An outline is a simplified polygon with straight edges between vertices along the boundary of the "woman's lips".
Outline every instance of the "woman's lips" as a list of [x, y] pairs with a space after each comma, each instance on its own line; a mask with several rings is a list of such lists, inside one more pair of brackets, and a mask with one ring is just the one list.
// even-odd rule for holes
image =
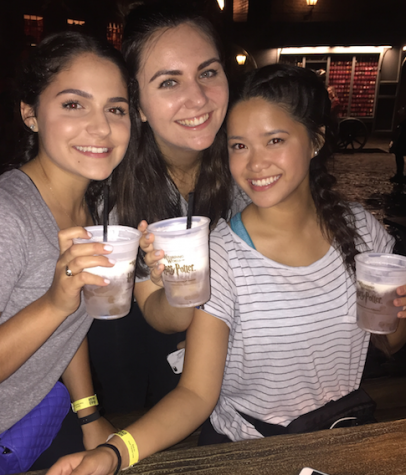
[[108, 152], [108, 148], [106, 147], [87, 146], [75, 146], [76, 149], [83, 152], [100, 153], [104, 153]]
[[107, 147], [87, 146], [74, 146], [74, 149], [83, 154], [94, 157], [104, 157], [108, 156], [111, 152], [112, 148]]
[[212, 113], [208, 113], [189, 119], [177, 120], [176, 122], [180, 125], [190, 128], [196, 128], [200, 126], [204, 125], [208, 122], [212, 115]]
[[275, 185], [282, 175], [280, 174], [281, 175], [276, 175], [269, 177], [258, 179], [249, 179], [248, 181], [250, 185], [251, 188], [255, 191], [264, 191], [270, 188]]

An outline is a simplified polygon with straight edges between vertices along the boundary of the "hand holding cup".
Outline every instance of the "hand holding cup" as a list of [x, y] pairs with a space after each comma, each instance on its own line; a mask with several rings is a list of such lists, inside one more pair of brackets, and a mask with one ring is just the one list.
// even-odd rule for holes
[[397, 307], [402, 307], [402, 310], [398, 312], [397, 316], [399, 317], [397, 318], [406, 318], [406, 284], [399, 286], [396, 290], [396, 294], [400, 297], [397, 297], [394, 301], [394, 306]]
[[[86, 228], [92, 235], [91, 241], [95, 243], [100, 243], [104, 249], [106, 245], [112, 248], [110, 259], [114, 259], [114, 266], [111, 270], [108, 266], [93, 265], [83, 269], [86, 273], [94, 274], [110, 281], [106, 286], [102, 286], [91, 284], [84, 285], [83, 292], [87, 313], [94, 318], [107, 320], [120, 318], [126, 316], [130, 311], [134, 286], [135, 266], [141, 232], [134, 228], [123, 226], [108, 226], [107, 242], [103, 244], [104, 234], [103, 226], [91, 226]], [[74, 243], [83, 245], [87, 242], [82, 239], [75, 239]]]
[[388, 334], [396, 332], [399, 322], [399, 318], [406, 317], [406, 311], [399, 312], [397, 307], [406, 305], [406, 298], [397, 298], [397, 295], [405, 293], [406, 287], [403, 285], [406, 280], [406, 257], [393, 254], [384, 254], [365, 252], [355, 256], [357, 281], [357, 322], [359, 327], [372, 333], [383, 334]]
[[114, 262], [110, 261], [108, 257], [112, 250], [112, 246], [107, 246], [102, 243], [91, 243], [84, 245], [74, 245], [72, 240], [80, 238], [86, 240], [90, 239], [91, 235], [82, 227], [75, 227], [63, 230], [58, 233], [58, 238], [60, 250], [60, 256], [56, 264], [55, 272], [53, 281], [46, 295], [56, 311], [61, 312], [66, 316], [70, 315], [76, 311], [80, 304], [80, 300], [81, 290], [85, 284], [101, 286], [107, 286], [109, 281], [100, 276], [87, 273], [82, 271], [88, 267], [99, 266], [114, 267]]
[[[209, 264], [209, 247], [208, 243], [210, 218], [199, 216], [182, 217], [159, 221], [148, 226], [148, 232], [155, 234], [152, 244], [157, 254], [148, 256], [151, 266], [161, 255], [160, 262], [165, 267], [161, 273], [167, 300], [172, 307], [192, 307], [201, 305], [208, 301], [210, 297]], [[155, 270], [155, 276], [161, 270]]]

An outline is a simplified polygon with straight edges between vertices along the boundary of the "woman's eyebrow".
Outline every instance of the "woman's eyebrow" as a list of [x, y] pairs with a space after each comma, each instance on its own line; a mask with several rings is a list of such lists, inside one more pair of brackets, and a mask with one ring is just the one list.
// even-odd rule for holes
[[182, 72], [179, 70], [159, 70], [153, 75], [149, 82], [150, 83], [158, 77], [164, 75], [170, 75], [177, 76], [182, 75]]
[[264, 136], [275, 135], [273, 134], [284, 133], [290, 135], [288, 131], [283, 129], [276, 129], [272, 130], [263, 134]]
[[[164, 75], [168, 75], [179, 76], [183, 74], [182, 71], [178, 70], [158, 70], [152, 77], [149, 82], [151, 83], [153, 81], [158, 77]], [[199, 71], [203, 69], [208, 66], [214, 62], [216, 62], [220, 63], [220, 60], [217, 58], [212, 58], [200, 64], [197, 69]]]
[[66, 89], [61, 91], [55, 96], [58, 96], [64, 94], [74, 94], [90, 99], [94, 97], [90, 94], [81, 90], [75, 89]]
[[[66, 89], [61, 91], [55, 96], [58, 96], [64, 94], [74, 94], [88, 99], [92, 99], [93, 95], [84, 91], [77, 89]], [[112, 102], [114, 103], [119, 102], [123, 102], [128, 103], [128, 101], [126, 98], [119, 96], [115, 96], [117, 97], [108, 98], [107, 102]]]
[[[288, 135], [290, 135], [289, 132], [283, 129], [276, 129], [271, 131], [263, 133], [262, 135], [266, 137], [267, 136], [276, 135], [274, 134], [284, 133]], [[227, 140], [242, 140], [245, 138], [242, 136], [238, 136], [234, 135], [232, 136], [227, 136]]]
[[203, 69], [208, 66], [214, 62], [220, 63], [220, 62], [219, 58], [215, 58], [215, 57], [204, 62], [200, 65], [197, 67], [198, 71], [202, 70]]
[[116, 96], [118, 97], [113, 97], [108, 99], [108, 102], [116, 103], [117, 102], [123, 102], [128, 104], [129, 103], [128, 99], [125, 98], [120, 96]]

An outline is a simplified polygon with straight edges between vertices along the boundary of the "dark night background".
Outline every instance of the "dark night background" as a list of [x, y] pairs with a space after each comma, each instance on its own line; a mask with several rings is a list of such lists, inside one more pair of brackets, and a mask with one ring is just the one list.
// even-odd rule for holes
[[[230, 77], [250, 68], [277, 61], [277, 48], [293, 46], [372, 46], [387, 45], [393, 48], [384, 54], [390, 73], [380, 71], [374, 114], [366, 122], [370, 131], [391, 133], [396, 126], [396, 112], [400, 106], [406, 104], [406, 75], [403, 65], [406, 54], [403, 48], [406, 44], [406, 0], [319, 0], [314, 7], [308, 7], [306, 0], [225, 0], [225, 9], [221, 11], [216, 0], [185, 0], [207, 15], [214, 23], [228, 44], [228, 62]], [[17, 112], [13, 106], [13, 90], [15, 74], [21, 60], [42, 37], [53, 32], [73, 28], [104, 38], [107, 34], [108, 25], [122, 25], [125, 13], [131, 4], [130, 0], [2, 0], [0, 23], [0, 157], [12, 153]], [[24, 15], [34, 15], [42, 18], [42, 31], [36, 36], [29, 32]], [[234, 56], [243, 50], [248, 56], [245, 66], [238, 66]], [[85, 23], [82, 25], [68, 25], [68, 18]]]

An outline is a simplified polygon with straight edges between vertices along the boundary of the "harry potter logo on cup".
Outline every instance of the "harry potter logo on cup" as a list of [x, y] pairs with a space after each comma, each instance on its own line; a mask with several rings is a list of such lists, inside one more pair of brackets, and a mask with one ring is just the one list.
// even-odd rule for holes
[[367, 303], [368, 301], [373, 303], [376, 304], [381, 304], [382, 302], [382, 297], [378, 297], [375, 293], [371, 293], [367, 290], [365, 290], [360, 287], [358, 287], [357, 292], [357, 298], [359, 302], [363, 302]]
[[148, 226], [148, 230], [155, 235], [154, 249], [163, 250], [165, 255], [159, 262], [165, 266], [162, 276], [166, 297], [170, 305], [176, 307], [192, 307], [200, 305], [208, 301], [210, 296], [208, 239], [210, 219], [200, 216], [193, 216], [189, 228], [187, 224], [187, 217], [182, 217], [159, 221]]
[[372, 333], [383, 334], [387, 334], [395, 332], [398, 326], [399, 320], [397, 316], [399, 309], [394, 305], [394, 301], [397, 297], [397, 288], [405, 282], [406, 278], [406, 257], [393, 254], [367, 252], [357, 254], [354, 258], [356, 265], [357, 293], [357, 323], [360, 328]]
[[182, 262], [184, 259], [184, 255], [178, 255], [180, 256], [174, 255], [169, 255], [165, 254], [164, 257], [169, 264], [173, 263], [174, 262]]
[[171, 256], [165, 255], [164, 258], [171, 265], [165, 265], [164, 274], [168, 276], [168, 275], [172, 276], [176, 274], [176, 276], [180, 276], [183, 274], [189, 274], [196, 271], [193, 264], [188, 265], [186, 264], [181, 265], [179, 262], [181, 262], [184, 260], [184, 256]]

